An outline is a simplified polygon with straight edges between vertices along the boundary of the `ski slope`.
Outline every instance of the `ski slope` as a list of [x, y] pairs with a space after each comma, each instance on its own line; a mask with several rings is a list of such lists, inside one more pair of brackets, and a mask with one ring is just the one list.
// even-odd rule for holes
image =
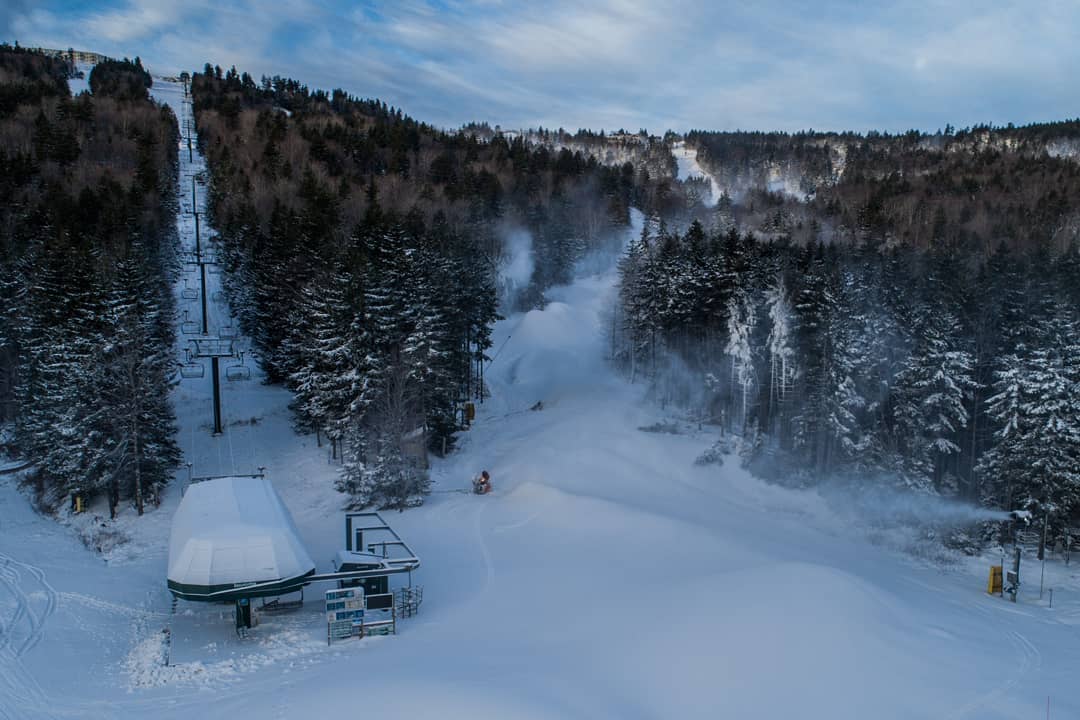
[[[509, 316], [494, 328], [498, 357], [484, 372], [492, 393], [454, 455], [434, 465], [435, 491], [423, 508], [385, 515], [423, 560], [424, 605], [417, 617], [400, 623], [398, 636], [327, 644], [319, 590], [310, 591], [303, 611], [262, 618], [245, 641], [235, 637], [231, 607], [179, 602], [174, 613], [165, 585], [167, 537], [187, 468], [181, 468], [159, 507], [137, 521], [129, 508], [111, 528], [130, 539], [101, 555], [82, 546], [74, 531], [90, 532], [96, 508], [64, 525], [36, 515], [8, 476], [0, 476], [0, 718], [344, 717], [360, 713], [391, 717], [642, 718], [1043, 718], [1050, 696], [1053, 718], [1080, 717], [1080, 581], [1072, 570], [1051, 566], [1049, 579], [1059, 588], [1052, 611], [1038, 601], [1034, 564], [1025, 566], [1027, 589], [1016, 606], [985, 594], [985, 559], [943, 571], [877, 545], [843, 527], [820, 495], [768, 486], [740, 470], [732, 457], [722, 468], [694, 466], [693, 459], [714, 441], [714, 433], [659, 410], [606, 366], [606, 308], [616, 279], [610, 270], [550, 291], [546, 309]], [[209, 379], [181, 381], [174, 392], [182, 448], [196, 475], [254, 472], [262, 466], [285, 501], [320, 572], [342, 544], [342, 498], [331, 489], [338, 468], [312, 438], [292, 433], [285, 390], [262, 385], [257, 370], [250, 383], [224, 383], [225, 434], [211, 437]], [[184, 116], [189, 112], [180, 85], [155, 80], [154, 95]], [[479, 469], [491, 471], [495, 493], [481, 498], [460, 492]], [[181, 151], [181, 189], [205, 166], [198, 155], [190, 163]], [[219, 328], [231, 322], [227, 306], [214, 301], [210, 323]], [[639, 431], [660, 421], [679, 423], [678, 435]], [[184, 245], [193, 244], [193, 218], [178, 217]]]
[[676, 159], [678, 168], [677, 179], [684, 180], [695, 178], [703, 178], [708, 181], [710, 190], [709, 196], [702, 199], [703, 204], [708, 207], [714, 206], [721, 199], [722, 191], [714, 177], [698, 164], [696, 149], [687, 146], [685, 141], [679, 141], [673, 144], [672, 152]]

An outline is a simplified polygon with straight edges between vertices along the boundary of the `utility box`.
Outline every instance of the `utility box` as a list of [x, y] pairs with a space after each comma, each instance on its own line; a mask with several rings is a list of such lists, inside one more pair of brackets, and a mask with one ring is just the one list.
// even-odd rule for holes
[[[372, 572], [388, 569], [384, 558], [373, 553], [367, 553], [355, 551], [339, 551], [333, 561], [335, 572]], [[339, 588], [363, 588], [363, 595], [374, 595], [387, 593], [389, 588], [389, 580], [388, 575], [374, 575], [367, 577], [354, 578], [339, 580]], [[362, 532], [357, 530], [358, 542]]]

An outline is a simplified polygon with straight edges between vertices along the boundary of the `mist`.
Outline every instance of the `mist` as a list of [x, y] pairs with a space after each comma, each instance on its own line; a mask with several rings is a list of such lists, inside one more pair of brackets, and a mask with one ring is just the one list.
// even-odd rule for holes
[[532, 233], [520, 227], [503, 233], [503, 256], [498, 268], [499, 290], [499, 307], [510, 308], [514, 306], [518, 297], [531, 281], [535, 267]]
[[846, 482], [832, 481], [819, 486], [818, 491], [834, 510], [854, 521], [881, 527], [909, 526], [914, 527], [955, 527], [990, 521], [1007, 521], [1011, 518], [1007, 511], [983, 507], [960, 501], [898, 488], [892, 479], [883, 477], [874, 479], [870, 485], [856, 486]]

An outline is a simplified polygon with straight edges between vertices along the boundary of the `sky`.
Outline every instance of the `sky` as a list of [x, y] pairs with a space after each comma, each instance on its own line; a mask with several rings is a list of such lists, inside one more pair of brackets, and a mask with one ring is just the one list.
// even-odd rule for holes
[[139, 55], [154, 74], [200, 69], [207, 61], [253, 74], [290, 76], [314, 88], [342, 88], [359, 97], [382, 99], [420, 120], [451, 129], [473, 120], [509, 127], [676, 130], [905, 130], [1058, 120], [1080, 116], [1080, 87], [1072, 70], [1080, 65], [1080, 4], [1072, 0], [1045, 0], [1041, 3], [955, 0], [879, 3], [846, 0], [626, 1], [381, 0], [259, 3], [252, 0], [4, 0], [0, 7], [0, 40], [33, 46], [90, 50], [116, 57]]

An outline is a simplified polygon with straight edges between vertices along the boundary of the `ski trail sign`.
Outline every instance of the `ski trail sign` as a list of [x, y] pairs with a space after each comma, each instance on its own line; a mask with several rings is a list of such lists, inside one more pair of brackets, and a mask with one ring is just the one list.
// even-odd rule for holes
[[327, 626], [327, 641], [329, 646], [336, 639], [342, 639], [350, 637], [355, 634], [362, 634], [364, 615], [364, 595], [362, 586], [325, 591], [325, 598]]

